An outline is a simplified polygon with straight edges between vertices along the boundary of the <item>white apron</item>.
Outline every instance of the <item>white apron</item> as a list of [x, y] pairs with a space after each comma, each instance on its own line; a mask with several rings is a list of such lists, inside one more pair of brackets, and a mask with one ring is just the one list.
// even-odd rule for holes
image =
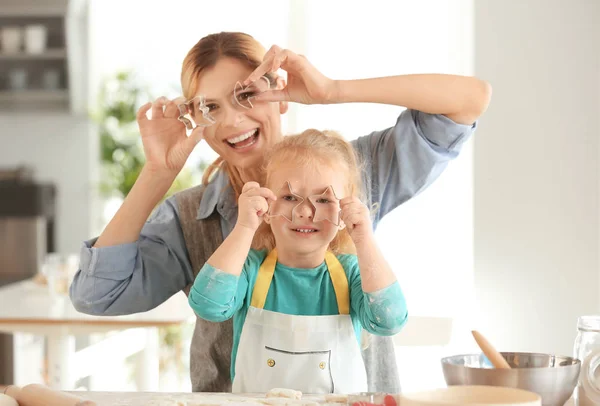
[[264, 306], [277, 262], [277, 251], [272, 250], [260, 267], [240, 339], [235, 366], [235, 374], [232, 391], [236, 393], [248, 393], [265, 392], [274, 388], [287, 388], [301, 391], [309, 394], [332, 393], [350, 393], [367, 391], [367, 380], [365, 368], [349, 312], [350, 306], [348, 280], [341, 264], [331, 252], [327, 252], [325, 259], [333, 285], [340, 315], [306, 316], [290, 315], [264, 310]]

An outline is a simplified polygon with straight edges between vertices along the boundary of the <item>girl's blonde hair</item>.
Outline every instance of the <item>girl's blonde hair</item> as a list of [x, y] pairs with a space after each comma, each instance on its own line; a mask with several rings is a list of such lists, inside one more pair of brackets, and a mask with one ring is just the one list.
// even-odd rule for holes
[[[264, 47], [250, 35], [239, 32], [222, 32], [205, 36], [196, 43], [188, 53], [183, 61], [181, 75], [181, 84], [184, 98], [189, 99], [196, 95], [200, 75], [206, 70], [214, 67], [221, 58], [233, 58], [253, 70], [259, 66], [266, 52]], [[226, 162], [220, 156], [204, 171], [202, 181], [204, 185], [208, 184], [213, 174], [219, 169], [224, 170], [228, 175], [231, 185], [237, 197], [241, 193], [243, 182], [239, 168]]]
[[[346, 190], [343, 191], [343, 195], [350, 196], [358, 196], [362, 193], [361, 180], [361, 174], [356, 154], [353, 147], [342, 137], [334, 131], [322, 131], [310, 129], [299, 134], [287, 136], [272, 147], [265, 158], [266, 186], [270, 187], [271, 176], [282, 163], [292, 163], [300, 167], [320, 165], [328, 165], [336, 168], [347, 177]], [[263, 222], [255, 234], [252, 247], [259, 250], [272, 250], [275, 246], [275, 240], [270, 225]], [[348, 253], [355, 254], [356, 250], [346, 228], [339, 231], [328, 247], [335, 254]], [[342, 190], [336, 192], [342, 194]]]

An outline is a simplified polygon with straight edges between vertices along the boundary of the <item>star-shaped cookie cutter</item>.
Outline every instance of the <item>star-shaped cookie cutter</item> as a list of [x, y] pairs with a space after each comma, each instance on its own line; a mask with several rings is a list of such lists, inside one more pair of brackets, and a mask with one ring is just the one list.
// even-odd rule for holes
[[[313, 210], [313, 222], [328, 221], [334, 225], [339, 227], [342, 224], [341, 219], [339, 203], [340, 200], [337, 196], [332, 186], [328, 186], [323, 193], [309, 196], [305, 198], [294, 192], [289, 181], [288, 181], [277, 191], [277, 196], [282, 196], [281, 189], [287, 189], [283, 196], [292, 196], [297, 199], [298, 203], [293, 206], [288, 217], [287, 213], [273, 213], [273, 206], [279, 204], [283, 204], [276, 201], [269, 204], [269, 209], [266, 213], [269, 218], [280, 216], [292, 223], [294, 222], [296, 209], [300, 206], [307, 200], [311, 203]], [[332, 204], [330, 203], [336, 204], [335, 217], [332, 217], [323, 206], [324, 204]], [[319, 202], [323, 199], [327, 199], [327, 203]]]
[[[262, 93], [269, 89], [271, 85], [270, 79], [266, 76], [261, 76], [259, 80], [244, 87], [241, 82], [237, 81], [234, 87], [233, 96], [233, 102], [239, 106], [245, 109], [251, 109], [255, 106], [252, 103], [252, 99], [257, 95]], [[245, 105], [244, 102], [248, 104], [249, 105]], [[241, 97], [245, 95], [245, 98]]]
[[[203, 127], [207, 127], [217, 123], [210, 113], [210, 109], [206, 106], [205, 95], [199, 95], [182, 103], [177, 106], [180, 113], [178, 120], [184, 124], [187, 130], [191, 131], [198, 126]], [[202, 114], [202, 118], [206, 121], [197, 121], [193, 118], [196, 110]]]
[[[334, 225], [339, 227], [341, 224], [341, 211], [339, 203], [340, 200], [337, 196], [332, 186], [328, 186], [322, 194], [308, 196], [307, 200], [308, 199], [313, 206], [315, 210], [313, 218], [313, 222], [317, 222], [326, 220]], [[322, 199], [327, 197], [327, 200], [335, 200], [331, 203], [337, 203], [336, 219], [331, 219], [327, 212], [326, 214], [324, 209], [318, 207], [327, 203], [323, 203], [317, 202]]]
[[293, 224], [295, 210], [301, 205], [302, 205], [305, 200], [303, 197], [293, 192], [289, 181], [287, 181], [278, 191], [276, 195], [278, 196], [278, 201], [280, 198], [282, 189], [287, 189], [290, 195], [298, 199], [298, 203], [292, 209], [289, 217], [285, 214], [280, 213], [274, 214], [272, 213], [273, 205], [278, 203], [276, 201], [269, 203], [269, 209], [267, 212], [267, 216], [270, 218], [280, 216], [284, 218]]

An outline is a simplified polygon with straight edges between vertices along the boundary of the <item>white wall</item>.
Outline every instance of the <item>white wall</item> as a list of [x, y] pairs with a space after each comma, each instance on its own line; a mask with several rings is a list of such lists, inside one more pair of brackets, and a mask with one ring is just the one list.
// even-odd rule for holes
[[89, 238], [92, 206], [91, 200], [93, 185], [90, 180], [93, 163], [90, 158], [91, 145], [89, 123], [85, 117], [75, 116], [64, 113], [35, 113], [34, 117], [28, 114], [0, 112], [0, 167], [7, 167], [25, 164], [34, 168], [35, 179], [41, 182], [56, 183], [58, 193], [57, 198], [56, 247], [59, 252], [68, 253], [73, 252], [78, 253], [82, 240]]
[[492, 82], [494, 93], [490, 107], [485, 115], [474, 143], [474, 169], [475, 283], [481, 318], [480, 328], [503, 350], [544, 351], [571, 354], [578, 315], [599, 312], [599, 184], [598, 173], [600, 122], [600, 2], [593, 0], [529, 0], [524, 2], [512, 1], [475, 1], [475, 74]]

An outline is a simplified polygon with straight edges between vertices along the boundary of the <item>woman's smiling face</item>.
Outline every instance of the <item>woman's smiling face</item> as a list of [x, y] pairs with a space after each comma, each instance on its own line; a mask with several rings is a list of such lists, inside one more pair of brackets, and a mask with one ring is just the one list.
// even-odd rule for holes
[[[203, 72], [199, 78], [196, 96], [204, 95], [211, 116], [215, 117], [216, 123], [204, 129], [204, 138], [212, 149], [222, 157], [227, 162], [241, 169], [258, 168], [263, 164], [263, 157], [268, 149], [282, 138], [280, 116], [288, 109], [284, 103], [253, 102], [253, 108], [248, 109], [241, 106], [234, 101], [233, 92], [237, 82], [242, 82], [249, 76], [252, 70], [235, 59], [229, 58], [221, 58], [215, 66]], [[242, 93], [239, 97], [243, 98], [247, 95]]]

